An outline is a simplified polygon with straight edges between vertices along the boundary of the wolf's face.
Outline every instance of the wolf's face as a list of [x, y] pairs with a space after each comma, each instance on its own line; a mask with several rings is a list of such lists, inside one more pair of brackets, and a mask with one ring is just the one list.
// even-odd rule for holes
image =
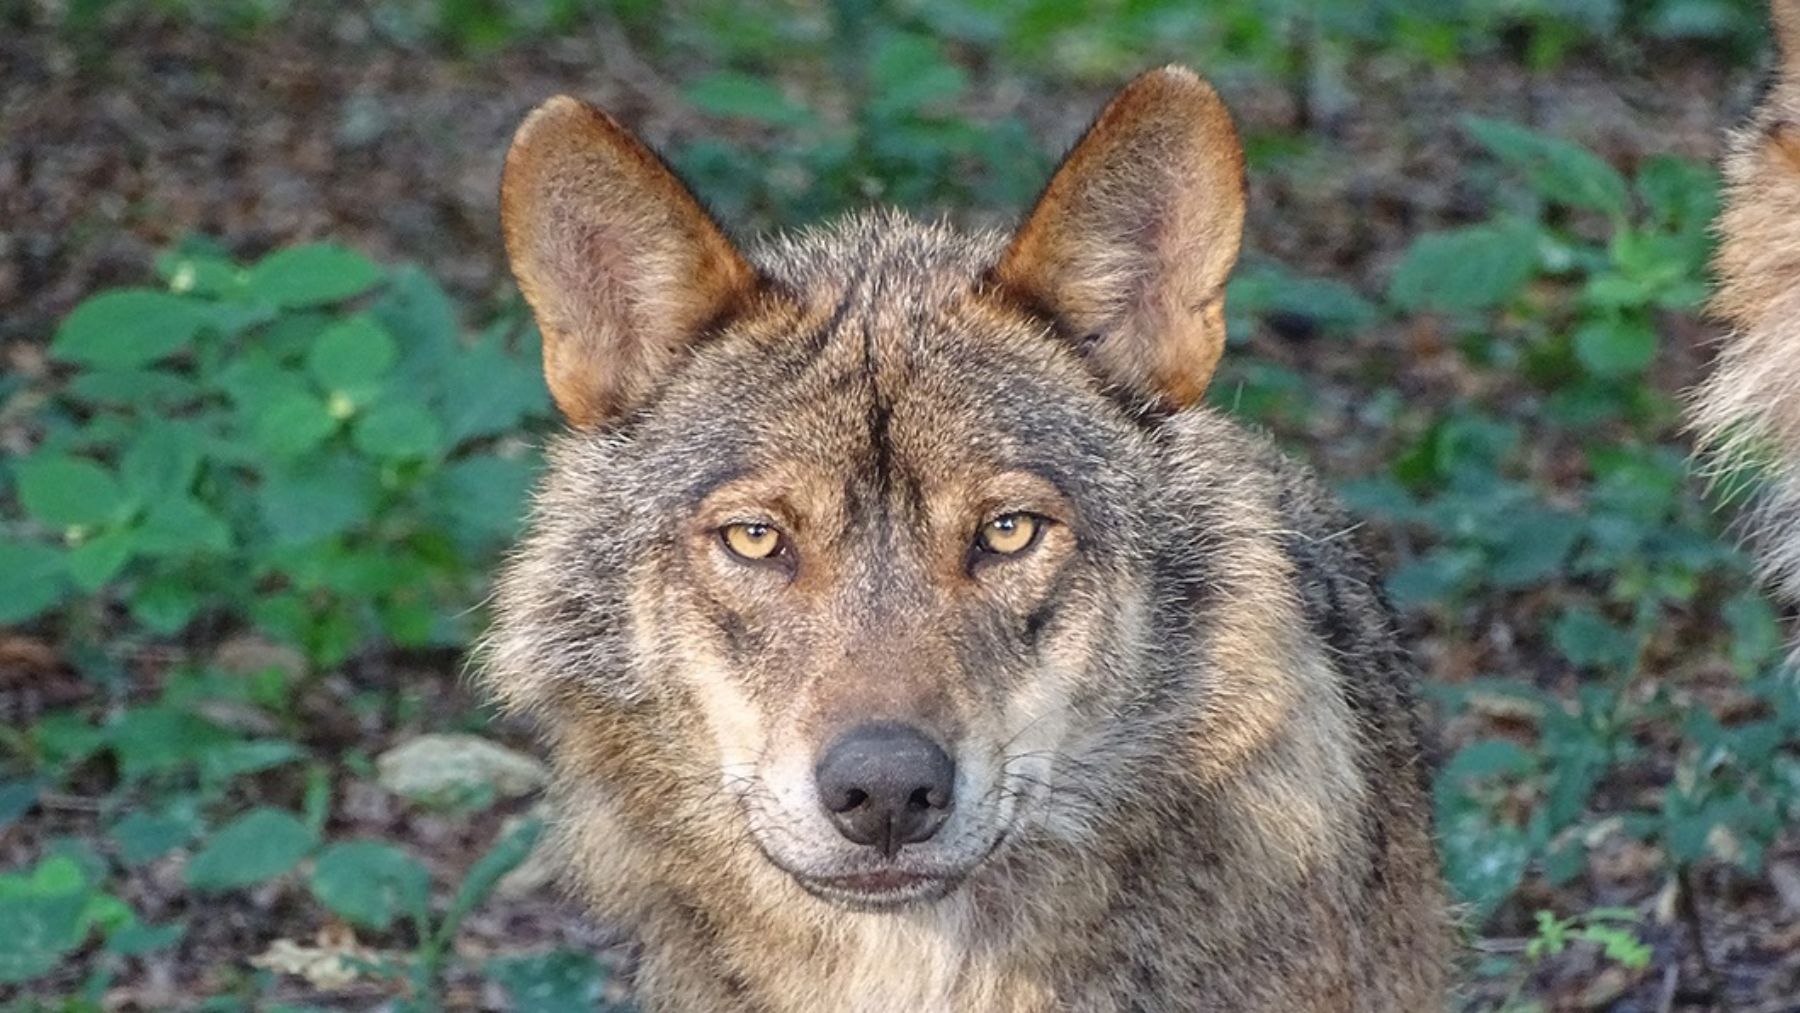
[[1039, 207], [1010, 243], [875, 214], [777, 243], [747, 259], [737, 254], [651, 155], [603, 115], [565, 99], [548, 104], [523, 127], [508, 162], [504, 200], [512, 261], [544, 331], [549, 386], [576, 429], [557, 446], [529, 539], [503, 584], [495, 653], [502, 692], [557, 700], [565, 730], [600, 712], [578, 751], [606, 791], [652, 835], [725, 827], [815, 895], [864, 908], [942, 897], [1024, 829], [1077, 834], [1083, 802], [1122, 788], [1086, 773], [1081, 758], [1122, 725], [1111, 718], [1156, 706], [1127, 674], [1145, 666], [1157, 470], [1154, 441], [1137, 416], [1185, 406], [1200, 394], [1222, 343], [1221, 288], [1241, 227], [1241, 161], [1229, 121], [1208, 87], [1183, 71], [1144, 77], [1112, 105], [1053, 180]]

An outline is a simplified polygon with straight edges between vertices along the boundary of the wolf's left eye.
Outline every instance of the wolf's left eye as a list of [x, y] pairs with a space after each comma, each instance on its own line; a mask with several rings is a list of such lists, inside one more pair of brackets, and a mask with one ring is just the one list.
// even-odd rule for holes
[[757, 522], [728, 524], [720, 530], [720, 537], [729, 551], [740, 558], [751, 561], [767, 560], [781, 549], [782, 537], [779, 531], [771, 525]]
[[995, 518], [983, 525], [977, 534], [977, 545], [982, 551], [997, 555], [1015, 555], [1031, 547], [1038, 539], [1042, 525], [1040, 518], [1026, 513], [1012, 513]]

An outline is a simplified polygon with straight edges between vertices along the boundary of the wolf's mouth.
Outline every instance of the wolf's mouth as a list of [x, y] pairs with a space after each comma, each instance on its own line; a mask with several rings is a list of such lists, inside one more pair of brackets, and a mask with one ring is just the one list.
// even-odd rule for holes
[[876, 910], [896, 907], [907, 904], [940, 899], [950, 893], [958, 883], [957, 877], [909, 872], [895, 869], [833, 876], [794, 876], [802, 887], [822, 899], [861, 908]]

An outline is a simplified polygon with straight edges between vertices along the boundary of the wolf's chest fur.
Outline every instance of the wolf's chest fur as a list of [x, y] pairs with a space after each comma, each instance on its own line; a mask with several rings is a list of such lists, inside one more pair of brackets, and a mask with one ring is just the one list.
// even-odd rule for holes
[[1243, 160], [1230, 119], [1207, 84], [1170, 68], [1141, 77], [1104, 111], [1011, 238], [867, 213], [741, 254], [653, 154], [602, 113], [567, 98], [550, 101], [523, 125], [508, 158], [502, 201], [512, 265], [541, 325], [549, 387], [572, 429], [554, 442], [527, 536], [501, 578], [485, 676], [506, 704], [541, 717], [552, 746], [571, 862], [598, 915], [628, 923], [644, 941], [641, 1005], [665, 1013], [1192, 1011], [1210, 1013], [1384, 1013], [1441, 1008], [1449, 934], [1432, 849], [1412, 677], [1370, 565], [1345, 536], [1351, 524], [1307, 473], [1199, 402], [1224, 346], [1223, 294], [1244, 219]]

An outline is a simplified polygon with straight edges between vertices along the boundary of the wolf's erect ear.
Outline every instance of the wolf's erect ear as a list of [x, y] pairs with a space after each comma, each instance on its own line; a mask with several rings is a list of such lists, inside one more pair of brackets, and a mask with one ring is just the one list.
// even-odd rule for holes
[[580, 428], [606, 422], [632, 408], [699, 333], [743, 302], [755, 288], [756, 274], [686, 188], [650, 149], [605, 113], [563, 95], [543, 103], [520, 125], [506, 159], [501, 188], [502, 224], [512, 270], [535, 313], [543, 339], [545, 375], [553, 398], [570, 423]]
[[1237, 256], [1245, 213], [1243, 153], [1233, 123], [1221, 100], [1206, 82], [1186, 68], [1169, 67], [1141, 75], [1116, 96], [1061, 165], [992, 273], [996, 282], [1059, 320], [1065, 330], [1082, 339], [1095, 369], [1108, 380], [1176, 408], [1194, 403], [1203, 393], [1222, 352], [1225, 338], [1222, 289]]

